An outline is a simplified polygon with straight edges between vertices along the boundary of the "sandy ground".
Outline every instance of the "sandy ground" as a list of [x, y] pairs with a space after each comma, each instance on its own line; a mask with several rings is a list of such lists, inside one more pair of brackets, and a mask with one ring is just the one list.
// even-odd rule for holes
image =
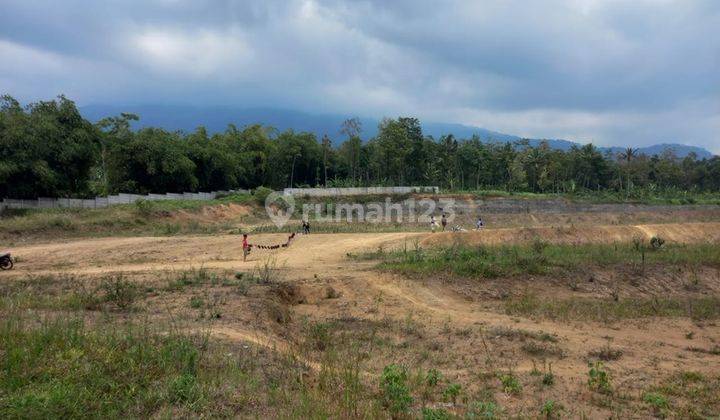
[[[620, 226], [614, 225], [577, 228], [512, 228], [460, 233], [390, 233], [316, 234], [297, 237], [289, 247], [271, 251], [255, 249], [246, 263], [242, 261], [241, 237], [237, 235], [111, 238], [88, 239], [46, 243], [16, 248], [12, 252], [19, 259], [13, 271], [0, 273], [0, 281], [8, 281], [45, 273], [68, 273], [91, 276], [118, 272], [139, 276], [201, 267], [237, 271], [251, 271], [271, 259], [280, 267], [285, 281], [298, 284], [309, 296], [291, 308], [295, 314], [313, 319], [348, 319], [377, 320], [380, 316], [400, 321], [410, 318], [424, 331], [417, 345], [430, 346], [433, 341], [448, 340], [446, 351], [455, 354], [456, 361], [443, 363], [443, 373], [460, 381], [472, 382], [477, 371], [484, 368], [488, 358], [496, 358], [509, 369], [527, 373], [532, 369], [533, 359], [517, 354], [516, 348], [493, 343], [492, 330], [506, 328], [545, 332], [557, 336], [564, 354], [551, 362], [569, 414], [589, 413], [593, 417], [605, 416], [610, 411], [592, 406], [586, 385], [588, 352], [609, 345], [623, 350], [623, 357], [610, 363], [613, 375], [620, 384], [630, 384], [627, 392], [632, 393], [673, 372], [684, 370], [720, 372], [720, 356], [686, 350], [689, 346], [709, 348], [720, 343], [720, 327], [713, 323], [699, 323], [683, 318], [661, 318], [608, 325], [596, 323], [538, 321], [504, 315], [481, 297], [469, 296], [438, 281], [417, 281], [373, 270], [374, 262], [349, 259], [348, 254], [400, 246], [448, 244], [459, 239], [471, 243], [495, 243], [532, 240], [538, 236], [548, 241], [568, 243], [630, 241], [638, 235], [647, 239], [658, 234], [673, 241], [682, 243], [716, 241], [720, 239], [720, 223], [686, 223], [675, 224]], [[226, 339], [247, 341], [281, 350], [287, 346], [287, 339], [271, 328], [257, 328], [241, 320], [246, 309], [239, 303], [229, 302], [240, 313], [234, 318], [230, 313], [212, 327], [216, 336]], [[523, 399], [510, 400], [503, 394], [498, 396], [502, 404], [511, 407], [537, 403], [529, 400], [544, 398], [541, 390]], [[287, 234], [252, 235], [251, 243], [269, 245], [285, 242]], [[317, 298], [313, 292], [329, 285], [341, 296], [336, 299]], [[448, 324], [456, 331], [467, 329], [486, 332], [447, 337]], [[412, 356], [401, 352], [395, 356], [412, 364]], [[686, 336], [689, 332], [695, 333], [691, 342]], [[491, 341], [489, 353], [486, 339]]]

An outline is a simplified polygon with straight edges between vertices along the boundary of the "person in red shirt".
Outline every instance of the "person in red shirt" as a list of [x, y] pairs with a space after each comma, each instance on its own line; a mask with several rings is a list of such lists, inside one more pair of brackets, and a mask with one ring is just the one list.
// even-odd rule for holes
[[247, 234], [243, 234], [243, 240], [242, 244], [243, 250], [243, 261], [246, 261], [247, 256], [250, 252], [250, 248], [251, 248], [250, 244], [248, 242], [248, 236]]

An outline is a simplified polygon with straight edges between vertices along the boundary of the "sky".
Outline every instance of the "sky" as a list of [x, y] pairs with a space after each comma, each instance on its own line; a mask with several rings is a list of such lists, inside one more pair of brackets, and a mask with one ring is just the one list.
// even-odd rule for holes
[[63, 94], [81, 105], [169, 104], [202, 106], [267, 107], [368, 117], [416, 116], [423, 121], [461, 123], [532, 138], [562, 138], [604, 145], [649, 145], [668, 141], [698, 145], [720, 154], [720, 1], [714, 0], [343, 0], [244, 0], [0, 0], [0, 90], [24, 102], [47, 99]]

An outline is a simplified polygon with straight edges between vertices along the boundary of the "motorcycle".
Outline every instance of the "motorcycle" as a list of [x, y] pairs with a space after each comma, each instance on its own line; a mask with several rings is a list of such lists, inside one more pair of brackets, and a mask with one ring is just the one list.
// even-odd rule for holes
[[9, 270], [13, 268], [13, 260], [10, 253], [8, 252], [9, 253], [0, 254], [0, 269], [5, 270]]

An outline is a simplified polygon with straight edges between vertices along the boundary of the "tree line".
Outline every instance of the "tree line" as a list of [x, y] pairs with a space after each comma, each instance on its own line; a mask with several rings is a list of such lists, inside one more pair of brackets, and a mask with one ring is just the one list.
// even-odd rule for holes
[[139, 118], [131, 113], [108, 117], [94, 124], [82, 117], [75, 104], [64, 96], [23, 106], [11, 96], [3, 96], [0, 102], [0, 197], [14, 198], [55, 197], [84, 197], [117, 193], [153, 193], [223, 190], [264, 186], [276, 189], [307, 186], [437, 185], [446, 190], [472, 190], [489, 189], [515, 192], [570, 193], [585, 191], [611, 191], [630, 194], [638, 190], [720, 192], [720, 157], [699, 160], [693, 155], [680, 159], [669, 153], [651, 156], [640, 155], [630, 147], [620, 154], [603, 153], [592, 144], [574, 147], [566, 151], [551, 149], [545, 141], [533, 147], [526, 141], [511, 143], [482, 142], [478, 137], [459, 139], [450, 134], [435, 138], [423, 135], [419, 119], [403, 117], [383, 120], [375, 137], [365, 142], [361, 141], [362, 127], [358, 119], [347, 119], [338, 130], [344, 141], [335, 147], [326, 135], [319, 139], [312, 133], [276, 130], [259, 124], [239, 128], [230, 123], [224, 132], [210, 134], [201, 126], [191, 133], [174, 132], [152, 127], [135, 130], [130, 125]]

